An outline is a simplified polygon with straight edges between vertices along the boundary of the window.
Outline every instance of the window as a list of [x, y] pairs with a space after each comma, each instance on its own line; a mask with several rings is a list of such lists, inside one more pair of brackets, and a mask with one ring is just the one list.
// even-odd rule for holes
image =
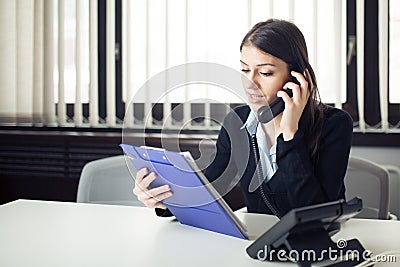
[[[342, 5], [342, 1], [333, 0], [325, 1], [286, 1], [245, 0], [237, 1], [221, 0], [217, 1], [175, 0], [164, 1], [154, 0], [145, 0], [131, 1], [122, 1], [123, 68], [123, 100], [127, 105], [131, 98], [135, 104], [131, 109], [141, 116], [131, 117], [131, 124], [140, 127], [144, 124], [142, 115], [152, 111], [142, 104], [150, 102], [167, 91], [166, 87], [152, 88], [151, 92], [138, 92], [144, 83], [160, 72], [174, 66], [191, 62], [209, 62], [222, 64], [236, 70], [240, 70], [239, 60], [240, 56], [239, 46], [246, 32], [256, 23], [272, 17], [294, 21], [304, 33], [309, 50], [310, 59], [318, 78], [320, 92], [324, 102], [332, 103], [340, 106], [346, 100], [345, 77], [346, 70], [345, 65], [345, 15], [346, 6]], [[149, 103], [164, 105], [160, 110], [168, 114], [174, 106], [180, 103], [190, 102], [187, 113], [193, 108], [203, 110], [200, 114], [206, 117], [213, 117], [207, 103], [202, 108], [199, 102], [214, 101], [222, 105], [236, 103], [238, 99], [218, 88], [202, 84], [196, 84], [177, 89], [157, 103]], [[162, 123], [163, 116], [153, 116], [149, 127], [155, 127], [159, 124], [169, 128], [168, 124]], [[181, 125], [186, 124], [190, 117], [185, 119], [184, 113]]]
[[[396, 46], [399, 38], [395, 36], [399, 29], [399, 25], [396, 21], [397, 13], [395, 1], [369, 1], [347, 0], [347, 13], [348, 21], [347, 25], [349, 48], [347, 83], [347, 90], [348, 100], [344, 107], [352, 116], [355, 122], [355, 132], [370, 133], [388, 132], [393, 133], [399, 132], [400, 108], [398, 98], [400, 92], [393, 83], [399, 71], [398, 66], [400, 61], [397, 55]], [[355, 44], [355, 49], [351, 51], [350, 44]]]
[[[310, 60], [316, 72], [323, 101], [345, 109], [351, 114], [355, 122], [355, 131], [366, 132], [399, 132], [400, 116], [400, 92], [397, 88], [396, 76], [400, 71], [400, 56], [397, 48], [400, 44], [400, 10], [398, 1], [331, 0], [327, 1], [307, 0], [240, 0], [236, 1], [188, 0], [118, 0], [114, 1], [96, 0], [85, 1], [69, 0], [52, 1], [33, 0], [29, 1], [0, 1], [0, 12], [2, 19], [0, 41], [2, 48], [0, 54], [3, 60], [0, 66], [0, 125], [75, 126], [120, 128], [131, 98], [144, 83], [156, 74], [176, 65], [199, 61], [219, 63], [239, 70], [239, 45], [243, 36], [254, 23], [272, 17], [291, 20], [297, 24], [304, 34], [308, 45]], [[217, 130], [218, 124], [206, 123], [200, 118], [214, 115], [222, 118], [227, 109], [217, 103], [204, 103], [201, 99], [216, 98], [229, 106], [238, 105], [238, 99], [230, 95], [222, 94], [209, 85], [189, 85], [155, 103], [147, 103], [145, 94], [135, 99], [132, 115], [128, 114], [131, 124], [142, 128], [144, 113], [154, 111], [149, 128], [163, 125], [164, 114], [172, 111], [176, 125], [184, 124], [194, 116], [198, 117], [192, 125], [192, 129], [204, 129], [204, 125]], [[60, 77], [58, 73], [60, 59], [64, 61], [64, 88], [58, 86]], [[58, 22], [63, 21], [64, 34], [59, 32]], [[64, 19], [58, 15], [63, 5], [65, 14]], [[81, 86], [76, 86], [76, 77], [81, 79]], [[160, 95], [164, 89], [149, 93]], [[59, 53], [59, 48], [64, 49], [64, 53]], [[80, 60], [76, 63], [77, 53]]]
[[[63, 42], [64, 76], [64, 90], [65, 90], [63, 102], [67, 104], [74, 104], [78, 98], [81, 103], [89, 103], [89, 86], [90, 82], [89, 69], [89, 2], [84, 1], [63, 0], [54, 5], [54, 14], [59, 14], [54, 16], [55, 33], [54, 36], [54, 44], [59, 44], [60, 40]], [[58, 58], [56, 58], [56, 62], [54, 70], [54, 89], [55, 103], [59, 103], [59, 73]], [[76, 84], [77, 74], [80, 74], [81, 84], [78, 88]], [[59, 22], [60, 12], [64, 12], [64, 22]], [[56, 38], [60, 35], [60, 23], [63, 31], [63, 38]], [[79, 45], [79, 53], [77, 51]], [[79, 96], [76, 94], [80, 92]], [[61, 52], [58, 53], [59, 57]]]
[[390, 0], [389, 5], [389, 41], [389, 103], [394, 104], [400, 104], [400, 91], [398, 88], [398, 80], [397, 78], [400, 73], [400, 50], [398, 49], [400, 46], [400, 2], [395, 0]]

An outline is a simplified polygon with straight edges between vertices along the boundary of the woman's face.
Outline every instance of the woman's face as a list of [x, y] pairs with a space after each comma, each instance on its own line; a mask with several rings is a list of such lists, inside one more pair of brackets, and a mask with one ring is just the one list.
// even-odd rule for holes
[[241, 62], [243, 74], [250, 80], [243, 79], [243, 84], [251, 109], [257, 111], [262, 106], [270, 103], [277, 98], [276, 94], [284, 85], [287, 81], [291, 80], [287, 64], [282, 60], [269, 54], [263, 52], [254, 46], [250, 45], [246, 45], [242, 47], [240, 63]]

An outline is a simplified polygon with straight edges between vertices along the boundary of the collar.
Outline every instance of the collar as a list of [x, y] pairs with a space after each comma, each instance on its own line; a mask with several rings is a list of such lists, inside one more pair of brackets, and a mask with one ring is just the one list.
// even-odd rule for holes
[[[259, 143], [259, 148], [266, 152], [267, 151], [268, 143], [267, 145], [265, 134], [261, 127], [259, 129], [258, 124], [259, 122], [256, 115], [256, 112], [250, 110], [250, 112], [246, 121], [241, 127], [240, 129], [245, 129], [245, 127], [250, 135], [256, 134], [258, 140], [260, 140]], [[270, 147], [269, 152], [270, 155], [275, 155], [276, 151], [277, 143], [274, 144], [274, 145]]]
[[240, 129], [242, 129], [246, 128], [250, 135], [255, 134], [257, 129], [258, 123], [259, 123], [257, 119], [256, 114], [254, 111], [250, 110], [248, 117], [246, 121]]

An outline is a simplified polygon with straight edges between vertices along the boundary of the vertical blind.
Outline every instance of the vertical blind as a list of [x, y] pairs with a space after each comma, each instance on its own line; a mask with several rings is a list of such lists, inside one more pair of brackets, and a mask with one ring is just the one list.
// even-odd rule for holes
[[[143, 92], [138, 91], [144, 83], [156, 74], [166, 69], [182, 63], [201, 61], [218, 63], [239, 70], [239, 45], [246, 32], [256, 23], [272, 17], [290, 20], [296, 23], [305, 35], [309, 48], [310, 58], [319, 78], [319, 88], [325, 102], [333, 103], [340, 108], [345, 99], [346, 79], [346, 67], [345, 63], [346, 53], [346, 8], [341, 1], [323, 1], [311, 0], [299, 2], [288, 0], [283, 1], [245, 0], [232, 2], [227, 0], [214, 1], [208, 0], [202, 1], [186, 0], [154, 1], [136, 1], [122, 0], [123, 19], [123, 53], [123, 88], [125, 105], [137, 105], [144, 103], [141, 113], [151, 113], [151, 99], [166, 92], [162, 87]], [[163, 105], [163, 114], [169, 114], [173, 108], [172, 100], [183, 105], [183, 117], [181, 124], [169, 121], [169, 116], [164, 116], [158, 124], [156, 120], [141, 121], [129, 112], [125, 118], [125, 124], [130, 127], [140, 127], [144, 124], [148, 127], [156, 127], [160, 125], [165, 128], [179, 127], [191, 120], [190, 115], [194, 113], [195, 103], [200, 99], [205, 103], [202, 113], [203, 117], [213, 117], [210, 99], [228, 103], [238, 102], [234, 96], [223, 94], [222, 91], [208, 85], [188, 85], [184, 89], [171, 92], [160, 101]], [[211, 124], [209, 120], [202, 121], [201, 127], [219, 127]], [[229, 12], [222, 12], [229, 7]], [[335, 33], [328, 36], [326, 32]], [[126, 106], [132, 110], [136, 108]], [[192, 123], [192, 128], [197, 126]]]
[[[236, 1], [222, 0], [217, 1], [175, 0], [122, 0], [122, 18], [116, 17], [116, 1], [106, 1], [106, 117], [102, 120], [99, 115], [98, 54], [98, 0], [20, 0], [14, 1], [0, 0], [0, 54], [2, 61], [0, 65], [0, 125], [115, 127], [122, 127], [116, 115], [116, 50], [122, 46], [122, 100], [127, 110], [130, 106], [133, 111], [126, 114], [124, 122], [126, 127], [157, 127], [174, 128], [192, 120], [200, 106], [202, 110], [199, 114], [204, 117], [211, 117], [217, 106], [207, 99], [220, 99], [221, 103], [229, 104], [239, 102], [236, 97], [222, 94], [209, 85], [185, 85], [179, 90], [166, 95], [159, 102], [163, 114], [168, 114], [178, 106], [181, 114], [172, 118], [168, 116], [155, 117], [145, 122], [143, 114], [151, 114], [155, 109], [149, 101], [155, 95], [161, 96], [165, 91], [139, 92], [144, 83], [158, 73], [174, 66], [191, 62], [214, 62], [239, 70], [239, 46], [242, 38], [252, 25], [272, 17], [293, 21], [303, 31], [308, 45], [310, 60], [316, 72], [322, 100], [340, 108], [346, 99], [346, 2], [341, 0], [318, 1], [314, 0], [295, 1], [291, 0], [240, 0]], [[357, 56], [357, 99], [359, 120], [354, 127], [356, 131], [368, 132], [373, 131], [386, 132], [399, 131], [396, 127], [390, 126], [388, 120], [389, 86], [392, 82], [388, 59], [392, 53], [389, 49], [389, 0], [379, 1], [379, 87], [381, 122], [378, 126], [367, 126], [364, 117], [364, 57]], [[357, 0], [357, 55], [364, 55], [364, 0]], [[122, 44], [115, 44], [115, 19], [122, 19]], [[200, 124], [192, 123], [188, 127], [213, 129], [220, 127], [204, 119]], [[67, 107], [73, 103], [74, 117], [68, 117]], [[88, 106], [88, 115], [84, 115], [83, 104]], [[230, 108], [222, 107], [224, 113]]]

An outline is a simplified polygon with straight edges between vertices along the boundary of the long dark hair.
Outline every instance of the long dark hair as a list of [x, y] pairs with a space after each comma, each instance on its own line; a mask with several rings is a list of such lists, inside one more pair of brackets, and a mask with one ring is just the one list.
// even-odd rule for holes
[[317, 154], [321, 133], [324, 116], [324, 109], [320, 99], [315, 74], [309, 62], [306, 43], [303, 35], [296, 25], [290, 22], [283, 20], [270, 19], [264, 22], [260, 22], [253, 26], [243, 39], [240, 48], [241, 52], [244, 45], [253, 45], [262, 51], [280, 59], [287, 63], [289, 71], [292, 70], [302, 73], [307, 69], [310, 75], [309, 88], [308, 88], [310, 95], [308, 101], [301, 117], [302, 128], [304, 131], [308, 146], [311, 152], [311, 157], [315, 162], [318, 156]]

